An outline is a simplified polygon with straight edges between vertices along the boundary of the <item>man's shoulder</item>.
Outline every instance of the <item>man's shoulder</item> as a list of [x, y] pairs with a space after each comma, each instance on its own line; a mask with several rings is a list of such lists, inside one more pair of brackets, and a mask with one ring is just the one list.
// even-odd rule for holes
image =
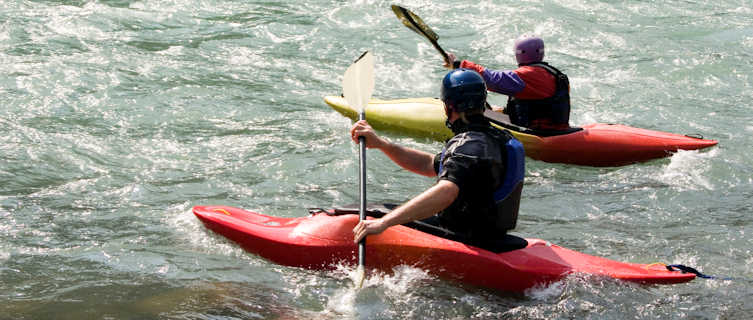
[[470, 130], [454, 135], [448, 142], [448, 144], [461, 143], [459, 144], [470, 143], [474, 143], [479, 142], [485, 140], [487, 135], [484, 132], [476, 130]]
[[488, 146], [493, 143], [491, 137], [486, 133], [478, 131], [468, 131], [456, 135], [448, 141], [447, 147], [449, 152], [456, 155], [481, 156], [486, 154]]
[[472, 129], [468, 131], [458, 134], [448, 141], [448, 143], [454, 140], [459, 141], [475, 141], [504, 140], [501, 142], [505, 142], [510, 139], [515, 137], [506, 129], [501, 129], [491, 125], [487, 127], [479, 128]]

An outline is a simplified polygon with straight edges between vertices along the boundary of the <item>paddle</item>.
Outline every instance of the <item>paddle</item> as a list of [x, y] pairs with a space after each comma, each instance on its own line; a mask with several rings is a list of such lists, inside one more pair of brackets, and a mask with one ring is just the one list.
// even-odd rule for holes
[[438, 40], [438, 36], [429, 26], [425, 24], [421, 18], [409, 10], [397, 5], [391, 5], [392, 9], [405, 26], [429, 40], [435, 48], [443, 57], [445, 61], [449, 63], [449, 58], [447, 54], [439, 45], [437, 41]]
[[[439, 45], [437, 41], [439, 37], [429, 26], [425, 24], [421, 18], [414, 13], [407, 9], [397, 5], [391, 5], [392, 10], [405, 26], [422, 36], [428, 39], [435, 48], [444, 58], [445, 62], [450, 63], [448, 55]], [[491, 107], [487, 101], [486, 105], [489, 110]]]
[[[374, 65], [373, 56], [369, 51], [365, 51], [346, 71], [343, 80], [343, 93], [345, 100], [359, 113], [359, 120], [365, 120], [365, 114], [364, 110], [370, 99], [374, 88]], [[359, 158], [360, 180], [359, 178], [360, 192], [360, 197], [359, 220], [365, 220], [366, 204], [366, 153], [365, 138], [361, 136], [359, 139], [359, 145], [360, 149]], [[365, 277], [365, 246], [366, 242], [364, 237], [358, 244], [358, 275], [357, 288], [361, 288]]]

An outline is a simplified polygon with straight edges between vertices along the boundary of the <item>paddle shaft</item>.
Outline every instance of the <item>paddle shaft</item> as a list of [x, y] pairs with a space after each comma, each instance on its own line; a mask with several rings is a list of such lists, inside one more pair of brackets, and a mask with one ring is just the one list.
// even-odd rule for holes
[[439, 46], [438, 42], [432, 39], [429, 39], [432, 44], [435, 48], [435, 49], [439, 51], [439, 52], [443, 57], [445, 62], [446, 62], [450, 63], [448, 54]]
[[[360, 197], [359, 220], [362, 221], [366, 219], [366, 198], [367, 200], [366, 191], [366, 144], [365, 137], [359, 136], [358, 140], [359, 140], [360, 151], [359, 156], [359, 163], [360, 177], [359, 181], [360, 191]], [[358, 242], [358, 263], [359, 267], [364, 267], [365, 263], [365, 252], [366, 236]], [[365, 114], [362, 110], [359, 114], [359, 120], [365, 120]]]

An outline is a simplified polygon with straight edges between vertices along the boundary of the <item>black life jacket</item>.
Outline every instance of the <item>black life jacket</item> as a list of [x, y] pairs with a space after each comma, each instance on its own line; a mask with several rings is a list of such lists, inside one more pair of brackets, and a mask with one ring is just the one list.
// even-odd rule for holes
[[539, 119], [549, 119], [552, 125], [568, 125], [570, 112], [569, 80], [566, 75], [554, 67], [545, 62], [531, 63], [527, 66], [541, 67], [555, 77], [556, 87], [554, 95], [548, 98], [542, 99], [521, 99], [510, 96], [507, 103], [506, 112], [510, 117], [511, 123], [525, 127], [530, 127], [533, 121]]

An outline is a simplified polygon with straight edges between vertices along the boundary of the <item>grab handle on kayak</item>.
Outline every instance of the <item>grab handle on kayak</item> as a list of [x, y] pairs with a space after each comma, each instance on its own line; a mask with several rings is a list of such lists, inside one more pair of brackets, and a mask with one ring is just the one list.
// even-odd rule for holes
[[687, 137], [703, 140], [704, 139], [703, 135], [699, 134], [695, 133], [697, 134], [685, 134], [686, 138]]
[[307, 209], [310, 215], [315, 215], [321, 213], [330, 214], [330, 212], [322, 208], [309, 208]]
[[670, 271], [680, 271], [683, 273], [691, 273], [696, 275], [697, 277], [706, 279], [725, 280], [733, 280], [733, 278], [727, 277], [719, 277], [707, 275], [702, 273], [695, 268], [679, 264], [674, 264], [672, 265], [665, 265], [666, 269]]

